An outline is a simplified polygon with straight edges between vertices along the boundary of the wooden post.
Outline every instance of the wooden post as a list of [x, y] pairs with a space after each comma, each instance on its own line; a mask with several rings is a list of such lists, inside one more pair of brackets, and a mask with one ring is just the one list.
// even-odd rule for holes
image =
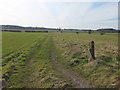
[[94, 45], [94, 41], [91, 41], [90, 44], [89, 53], [90, 51], [90, 56], [89, 60], [95, 60], [95, 57], [94, 48], [95, 50]]

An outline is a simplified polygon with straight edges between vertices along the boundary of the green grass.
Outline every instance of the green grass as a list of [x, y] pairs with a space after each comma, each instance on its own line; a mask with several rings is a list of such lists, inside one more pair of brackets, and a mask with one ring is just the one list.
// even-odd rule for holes
[[42, 34], [40, 33], [26, 33], [12, 32], [3, 32], [2, 35], [2, 47], [3, 45], [2, 49], [3, 51], [2, 52], [2, 56], [4, 56], [10, 53], [18, 50], [19, 49], [28, 47], [37, 39], [41, 37], [45, 34], [47, 33]]
[[4, 58], [2, 65], [3, 65], [2, 70], [3, 70], [2, 75], [3, 73], [3, 77], [7, 82], [8, 86], [6, 87], [13, 88], [20, 88], [24, 87], [29, 88], [52, 88], [50, 87], [59, 88], [64, 88], [70, 86], [70, 83], [69, 83], [62, 79], [60, 75], [55, 72], [52, 66], [52, 64], [49, 58], [51, 54], [52, 46], [51, 35], [46, 34], [48, 35], [43, 34], [41, 38], [37, 39], [35, 42], [30, 45], [30, 47], [22, 49], [23, 50], [18, 50], [18, 51]]
[[[42, 42], [45, 36], [41, 38], [37, 40], [35, 40], [37, 41], [33, 43], [35, 44], [32, 44], [29, 48], [21, 50], [18, 51], [10, 56], [10, 55], [6, 57], [3, 61], [2, 66], [3, 64], [3, 77], [8, 80], [6, 80], [8, 84], [8, 87], [13, 88], [20, 88], [25, 86], [26, 85], [25, 81], [29, 74], [31, 74], [31, 70], [35, 68], [31, 67], [27, 67], [30, 65], [32, 66], [33, 63], [29, 63], [33, 57], [32, 57], [35, 52], [36, 52], [36, 48], [40, 45], [38, 44], [42, 44]], [[28, 70], [31, 69], [30, 71]]]
[[[0, 57], [2, 57], [2, 32], [0, 30]], [[2, 80], [2, 67], [0, 65], [0, 80]], [[0, 58], [0, 64], [2, 64], [2, 58]]]
[[[55, 50], [57, 57], [56, 61], [57, 60], [67, 68], [75, 71], [82, 75], [82, 77], [86, 79], [92, 85], [95, 87], [119, 87], [120, 83], [118, 79], [119, 74], [120, 76], [119, 66], [120, 60], [117, 55], [118, 55], [118, 37], [116, 33], [106, 33], [105, 35], [101, 35], [98, 33], [93, 33], [90, 35], [87, 33], [81, 33], [77, 34], [74, 32], [69, 32], [61, 33], [57, 32], [43, 33], [30, 33], [8, 32], [3, 32], [3, 43], [2, 41], [3, 49], [3, 56], [5, 56], [2, 63], [3, 74], [3, 78], [6, 79], [7, 83], [8, 83], [8, 87], [15, 88], [27, 87], [30, 88], [52, 88], [50, 87], [59, 88], [63, 87], [61, 88], [71, 87], [71, 84], [64, 80], [60, 74], [54, 70], [51, 59], [51, 54], [53, 50]], [[89, 55], [89, 43], [92, 39], [95, 43], [95, 52], [96, 60], [92, 61], [88, 61]], [[7, 54], [11, 53], [10, 55]]]
[[0, 57], [2, 57], [2, 32], [0, 32]]
[[[118, 57], [118, 34], [114, 33], [106, 33], [105, 35], [101, 35], [98, 33], [93, 33], [90, 35], [87, 33], [78, 33], [80, 34], [73, 33], [69, 32], [71, 33], [54, 33], [54, 42], [56, 42], [57, 50], [58, 48], [59, 57], [58, 61], [65, 64], [66, 67], [80, 73], [83, 77], [89, 81], [91, 85], [92, 85], [95, 87], [118, 87], [120, 82], [119, 82], [118, 78], [120, 74], [119, 67], [119, 61], [120, 59]], [[89, 50], [88, 52], [89, 47], [89, 43], [92, 39], [95, 43], [95, 52], [96, 60], [94, 61], [88, 61], [89, 57]], [[61, 53], [61, 57], [60, 55]]]

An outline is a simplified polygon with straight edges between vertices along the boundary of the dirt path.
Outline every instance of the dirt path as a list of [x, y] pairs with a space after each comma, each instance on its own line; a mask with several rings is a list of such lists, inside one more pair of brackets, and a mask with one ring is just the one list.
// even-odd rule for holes
[[[68, 81], [70, 81], [73, 85], [74, 86], [77, 88], [92, 88], [92, 86], [91, 86], [82, 78], [81, 78], [79, 74], [73, 71], [66, 68], [59, 62], [58, 62], [55, 49], [53, 49], [51, 53], [51, 61], [52, 59], [54, 69], [58, 71], [63, 77], [65, 79]], [[53, 46], [53, 48], [54, 48], [54, 47]]]

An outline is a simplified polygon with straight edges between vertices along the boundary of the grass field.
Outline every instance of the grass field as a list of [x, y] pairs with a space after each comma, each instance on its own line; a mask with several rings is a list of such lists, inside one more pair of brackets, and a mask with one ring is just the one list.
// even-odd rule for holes
[[[91, 85], [95, 86], [96, 87], [114, 87], [119, 83], [118, 77], [120, 74], [119, 68], [120, 70], [119, 63], [120, 59], [118, 57], [118, 34], [109, 33], [105, 35], [101, 35], [98, 33], [94, 33], [90, 35], [87, 33], [82, 33], [78, 34], [72, 33], [65, 33], [63, 34], [59, 33], [55, 33], [54, 39], [58, 48], [59, 51], [62, 51], [60, 52], [58, 52], [62, 55], [61, 59], [57, 59], [61, 62], [66, 64], [65, 65], [69, 68], [78, 72], [91, 83]], [[92, 61], [88, 61], [89, 57], [89, 43], [92, 39], [95, 43], [95, 52], [96, 60]], [[66, 58], [63, 58], [64, 57]]]
[[44, 36], [44, 34], [38, 33], [24, 33], [14, 32], [16, 33], [10, 32], [3, 32], [2, 35], [2, 42], [3, 48], [2, 46], [3, 50], [2, 52], [3, 56], [4, 56], [10, 53], [19, 49], [28, 47], [37, 39], [43, 36]]
[[[93, 33], [89, 35], [88, 33], [81, 33], [77, 34], [73, 32], [67, 32], [59, 33], [61, 32], [39, 33], [30, 33], [8, 32], [3, 32], [2, 34], [3, 56], [2, 67], [3, 81], [5, 82], [5, 86], [11, 88], [15, 87], [20, 88], [24, 87], [33, 88], [59, 88], [80, 87], [80, 88], [87, 87], [110, 87], [108, 88], [114, 87], [118, 87], [120, 86], [120, 82], [119, 78], [120, 74], [120, 66], [119, 68], [120, 59], [118, 56], [118, 34], [114, 33], [106, 33], [105, 35], [101, 35], [98, 33]], [[95, 54], [96, 60], [89, 61], [89, 43], [92, 39], [95, 43]], [[83, 78], [81, 79], [79, 81], [79, 78]]]
[[0, 32], [0, 38], [1, 36], [0, 41], [0, 57], [2, 57], [2, 32]]

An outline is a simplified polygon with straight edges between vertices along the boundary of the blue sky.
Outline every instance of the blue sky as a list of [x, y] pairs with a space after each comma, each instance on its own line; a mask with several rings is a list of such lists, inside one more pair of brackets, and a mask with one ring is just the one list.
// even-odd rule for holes
[[117, 0], [109, 2], [107, 1], [105, 2], [101, 0], [101, 2], [100, 2], [93, 0], [88, 2], [87, 0], [83, 2], [82, 0], [76, 0], [77, 2], [70, 1], [68, 0], [65, 3], [64, 1], [62, 2], [54, 0], [50, 2], [50, 0], [45, 2], [46, 1], [40, 0], [0, 0], [0, 25], [7, 25], [5, 24], [14, 25], [31, 26], [48, 27], [52, 27], [59, 28], [57, 27], [64, 28], [75, 28], [88, 29], [107, 28], [112, 27], [117, 29], [118, 27], [118, 4]]

